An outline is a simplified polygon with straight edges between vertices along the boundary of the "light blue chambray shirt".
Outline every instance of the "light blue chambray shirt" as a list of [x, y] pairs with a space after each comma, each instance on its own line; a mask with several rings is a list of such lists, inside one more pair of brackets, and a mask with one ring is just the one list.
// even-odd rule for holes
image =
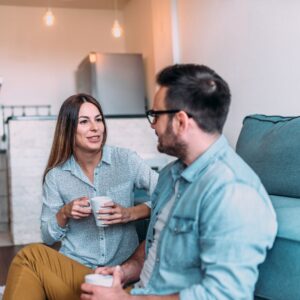
[[277, 229], [277, 224], [275, 214], [269, 198], [258, 177], [250, 168], [234, 151], [228, 144], [224, 136], [221, 136], [207, 151], [186, 168], [180, 161], [173, 162], [161, 171], [157, 186], [152, 196], [152, 213], [146, 241], [146, 253], [150, 252], [154, 237], [153, 227], [162, 208], [174, 194], [175, 182], [179, 181], [178, 191], [174, 205], [171, 209], [169, 217], [159, 238], [154, 268], [146, 287], [133, 289], [131, 294], [149, 294], [162, 295], [179, 293], [181, 300], [216, 300], [230, 300], [253, 299], [254, 287], [258, 277], [258, 265], [264, 261], [267, 249], [272, 247]]
[[57, 241], [62, 241], [62, 246], [60, 252], [73, 259], [91, 268], [95, 268], [99, 265], [113, 265], [120, 264], [132, 254], [138, 245], [138, 239], [134, 223], [111, 225], [107, 227], [97, 227], [93, 215], [80, 220], [70, 219], [66, 227], [62, 228], [57, 224], [56, 215], [59, 209], [69, 202], [77, 198], [85, 196], [89, 198], [96, 196], [106, 195], [111, 197], [115, 202], [125, 207], [129, 207], [134, 205], [133, 191], [135, 187], [146, 189], [151, 194], [156, 186], [158, 174], [154, 171], [134, 152], [127, 149], [105, 146], [103, 150], [102, 160], [96, 168], [94, 172], [94, 181], [93, 185], [83, 172], [73, 156], [61, 166], [56, 167], [47, 173], [43, 189], [43, 202], [41, 218], [41, 229], [43, 241], [47, 244], [52, 244]]

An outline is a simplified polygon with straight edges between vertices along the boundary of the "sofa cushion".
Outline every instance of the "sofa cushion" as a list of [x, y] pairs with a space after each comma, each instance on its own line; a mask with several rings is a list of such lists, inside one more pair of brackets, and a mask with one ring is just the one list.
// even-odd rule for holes
[[254, 170], [258, 174], [269, 194], [285, 196], [289, 197], [300, 198], [300, 117], [288, 117], [256, 115], [247, 116], [244, 120], [242, 129], [237, 142], [236, 151]]
[[300, 203], [299, 199], [279, 196], [275, 196], [271, 195], [270, 197], [274, 208], [275, 209], [278, 223], [278, 228], [277, 237], [283, 238], [295, 241], [300, 242]]
[[264, 298], [262, 299], [279, 300], [300, 300], [300, 290], [299, 286], [300, 278], [300, 265], [299, 261], [300, 253], [300, 243], [286, 239], [276, 238], [273, 248], [269, 252], [265, 262], [259, 266], [259, 278], [256, 286], [255, 295]]

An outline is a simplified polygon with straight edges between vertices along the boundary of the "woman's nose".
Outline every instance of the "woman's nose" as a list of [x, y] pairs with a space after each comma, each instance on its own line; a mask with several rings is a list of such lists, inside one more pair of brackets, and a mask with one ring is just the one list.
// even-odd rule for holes
[[98, 124], [95, 122], [91, 122], [91, 126], [90, 129], [94, 131], [98, 130], [99, 128]]

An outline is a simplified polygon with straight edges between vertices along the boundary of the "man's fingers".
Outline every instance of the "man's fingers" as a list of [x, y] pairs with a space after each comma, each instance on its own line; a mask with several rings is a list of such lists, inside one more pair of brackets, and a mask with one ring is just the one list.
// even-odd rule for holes
[[81, 285], [81, 289], [84, 293], [88, 294], [92, 294], [93, 290], [93, 286], [92, 284], [84, 283], [82, 284]]
[[88, 294], [81, 294], [80, 299], [81, 300], [92, 300], [92, 295]]
[[119, 265], [115, 267], [113, 274], [113, 282], [112, 286], [115, 287], [123, 286], [122, 285], [122, 271], [120, 266]]
[[99, 267], [95, 269], [94, 273], [96, 274], [111, 275], [113, 274], [114, 268], [115, 267]]

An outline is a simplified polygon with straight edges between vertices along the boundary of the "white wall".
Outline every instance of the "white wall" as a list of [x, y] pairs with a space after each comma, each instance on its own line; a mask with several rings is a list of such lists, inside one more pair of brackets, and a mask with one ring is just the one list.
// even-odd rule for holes
[[[56, 17], [56, 24], [52, 27], [45, 27], [42, 18], [45, 13], [45, 8], [29, 7], [0, 6], [0, 77], [4, 78], [3, 86], [0, 95], [0, 104], [12, 105], [21, 104], [52, 104], [53, 108], [52, 113], [57, 113], [62, 101], [75, 92], [75, 71], [79, 63], [90, 51], [111, 52], [125, 52], [124, 38], [116, 39], [111, 36], [111, 29], [114, 18], [114, 12], [109, 10], [68, 9], [54, 8], [53, 12]], [[118, 16], [122, 22], [122, 12]]]
[[[152, 24], [153, 38], [154, 60], [154, 76], [162, 69], [167, 66], [173, 63], [173, 58], [172, 27], [172, 6], [171, 0], [152, 0]], [[153, 81], [156, 78], [152, 77]]]
[[299, 97], [300, 93], [300, 20], [299, 16], [300, 8], [300, 1], [294, 0], [285, 1], [281, 0], [264, 1], [257, 0], [178, 0], [178, 4], [181, 62], [191, 62], [205, 64], [215, 69], [231, 85], [232, 95], [232, 104], [228, 120], [225, 129], [225, 133], [232, 145], [235, 145], [242, 124], [242, 120], [245, 115], [256, 113], [280, 115], [300, 115]]
[[141, 53], [143, 54], [146, 76], [146, 83], [149, 105], [151, 105], [155, 92], [155, 76], [158, 71], [164, 67], [172, 63], [173, 56], [172, 58], [171, 19], [171, 0], [131, 0], [127, 5], [124, 10], [126, 52]]
[[153, 42], [152, 21], [152, 17], [151, 0], [131, 0], [124, 9], [125, 38], [126, 48], [126, 52], [133, 53], [142, 53], [144, 61], [147, 94], [149, 102], [153, 98], [154, 92], [153, 73], [154, 75], [154, 61]]

